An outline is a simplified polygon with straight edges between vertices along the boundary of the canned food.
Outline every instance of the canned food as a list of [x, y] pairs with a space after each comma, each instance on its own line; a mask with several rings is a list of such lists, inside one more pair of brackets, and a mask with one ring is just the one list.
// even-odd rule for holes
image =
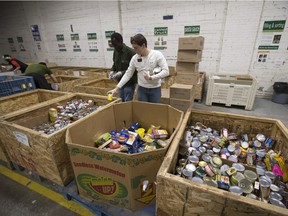
[[210, 186], [218, 188], [218, 186], [217, 181], [216, 181], [209, 177], [203, 177], [203, 180], [205, 184]]
[[272, 191], [269, 196], [270, 199], [273, 198], [281, 201], [283, 198], [279, 193], [275, 192]]
[[201, 161], [197, 164], [201, 167], [203, 167], [207, 166], [207, 163], [205, 161]]
[[246, 197], [248, 197], [252, 199], [258, 200], [258, 198], [255, 194], [251, 193], [249, 194], [247, 194]]
[[273, 205], [274, 205], [285, 208], [287, 207], [279, 200], [272, 198], [268, 201]]
[[257, 178], [257, 174], [254, 172], [250, 170], [245, 170], [244, 173], [245, 178], [251, 182], [252, 183], [254, 183], [255, 182]]
[[237, 195], [241, 195], [243, 193], [243, 189], [241, 187], [237, 186], [231, 186], [229, 189], [229, 191]]
[[193, 164], [188, 164], [184, 167], [188, 170], [191, 170], [193, 173], [196, 169], [196, 166]]
[[205, 154], [202, 156], [202, 160], [206, 162], [210, 163], [211, 157], [210, 155], [206, 154]]
[[213, 156], [210, 161], [211, 165], [217, 168], [222, 166], [222, 161], [220, 157], [214, 156]]
[[188, 159], [192, 164], [197, 165], [199, 161], [199, 158], [197, 156], [191, 155], [193, 156], [189, 156]]
[[107, 100], [110, 101], [114, 100], [113, 99], [112, 94], [110, 92], [107, 96]]
[[269, 171], [265, 171], [265, 176], [271, 179], [272, 183], [276, 177], [276, 176], [273, 172]]
[[248, 180], [247, 179], [243, 179], [239, 181], [238, 186], [242, 188], [243, 192], [243, 193], [248, 194], [252, 192], [253, 191], [253, 187], [252, 183]]
[[265, 136], [262, 134], [257, 134], [256, 136], [257, 140], [261, 141], [259, 142], [264, 142], [265, 140]]
[[241, 180], [246, 178], [244, 176], [242, 173], [238, 172], [234, 173], [231, 177], [231, 181], [234, 185], [238, 185]]
[[264, 199], [267, 199], [269, 197], [270, 191], [270, 186], [271, 184], [266, 179], [262, 178], [260, 178], [260, 183], [262, 191], [262, 195]]
[[216, 174], [212, 171], [211, 166], [212, 165], [208, 166], [210, 165], [206, 165], [204, 169], [207, 175], [211, 177], [215, 175]]
[[220, 171], [221, 175], [226, 175], [226, 171], [230, 168], [227, 164], [223, 164], [220, 168]]
[[240, 172], [244, 172], [245, 168], [243, 164], [239, 163], [233, 163], [232, 166], [233, 167], [238, 171]]
[[49, 119], [51, 122], [55, 122], [56, 121], [58, 116], [57, 111], [58, 110], [54, 108], [50, 108], [49, 111]]
[[201, 184], [205, 183], [204, 182], [202, 179], [202, 178], [196, 176], [191, 179], [194, 183], [195, 182]]

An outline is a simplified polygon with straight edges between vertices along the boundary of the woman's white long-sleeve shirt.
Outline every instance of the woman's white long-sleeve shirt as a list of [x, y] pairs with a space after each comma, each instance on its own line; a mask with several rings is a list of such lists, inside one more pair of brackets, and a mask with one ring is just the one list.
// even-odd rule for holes
[[[147, 88], [153, 88], [160, 87], [161, 85], [161, 79], [166, 77], [169, 76], [169, 71], [168, 66], [163, 54], [160, 52], [156, 50], [150, 50], [148, 55], [144, 57], [137, 54], [134, 55], [131, 60], [128, 68], [124, 75], [116, 87], [120, 88], [126, 84], [134, 74], [135, 70], [137, 70], [138, 74], [138, 85]], [[146, 80], [144, 77], [144, 73], [150, 72], [150, 73], [157, 67], [161, 67], [161, 71], [157, 74], [151, 76], [152, 80]]]

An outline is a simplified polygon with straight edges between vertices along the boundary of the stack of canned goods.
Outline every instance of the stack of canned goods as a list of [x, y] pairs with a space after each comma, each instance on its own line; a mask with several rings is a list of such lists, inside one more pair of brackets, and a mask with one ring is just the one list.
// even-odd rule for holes
[[49, 135], [57, 131], [79, 119], [84, 117], [102, 107], [98, 106], [97, 103], [93, 100], [88, 100], [86, 101], [82, 99], [75, 99], [70, 101], [69, 101], [64, 105], [60, 105], [55, 108], [50, 108], [49, 111], [48, 115], [49, 117], [49, 121], [40, 125], [33, 127], [32, 129], [36, 131], [42, 132]]
[[223, 128], [220, 132], [207, 127], [198, 121], [194, 126], [187, 126], [184, 138], [180, 141], [179, 158], [176, 170], [176, 174], [201, 184], [205, 184], [226, 190], [238, 195], [242, 195], [253, 199], [260, 200], [285, 208], [288, 206], [288, 184], [285, 184], [282, 177], [287, 170], [280, 155], [275, 153], [271, 148], [275, 141], [270, 138], [265, 138], [264, 134], [257, 134], [249, 140], [248, 135], [245, 134], [240, 137], [235, 133], [228, 133], [227, 129]]

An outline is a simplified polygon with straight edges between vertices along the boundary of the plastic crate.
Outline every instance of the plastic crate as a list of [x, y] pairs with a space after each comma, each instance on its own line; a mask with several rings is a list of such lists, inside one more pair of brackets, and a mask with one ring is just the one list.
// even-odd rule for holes
[[3, 75], [5, 76], [0, 76], [0, 97], [14, 94], [31, 90], [36, 89], [35, 83], [34, 82], [33, 77], [27, 76], [11, 76]]
[[226, 106], [236, 105], [241, 106], [245, 106], [245, 110], [252, 110], [256, 94], [257, 80], [252, 77], [248, 75], [224, 75], [219, 74], [215, 75], [210, 75], [209, 78], [208, 88], [206, 100], [206, 105], [212, 105], [212, 103], [220, 103]]

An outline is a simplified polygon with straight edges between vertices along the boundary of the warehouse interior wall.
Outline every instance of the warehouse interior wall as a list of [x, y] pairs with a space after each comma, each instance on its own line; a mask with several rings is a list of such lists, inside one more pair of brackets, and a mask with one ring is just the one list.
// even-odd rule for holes
[[[159, 41], [165, 40], [165, 46], [160, 48], [170, 66], [175, 66], [177, 60], [178, 38], [185, 35], [184, 26], [200, 26], [200, 31], [197, 35], [205, 36], [205, 41], [202, 59], [199, 65], [199, 71], [205, 71], [207, 75], [224, 73], [233, 74], [250, 74], [258, 80], [257, 96], [270, 97], [273, 93], [273, 82], [288, 82], [288, 26], [287, 22], [288, 12], [288, 1], [235, 1], [231, 0], [221, 1], [144, 1], [66, 1], [0, 2], [1, 14], [0, 55], [9, 54], [25, 62], [37, 62], [41, 61], [54, 62], [60, 66], [111, 67], [113, 51], [108, 45], [109, 32], [114, 31], [122, 33], [125, 44], [130, 45], [130, 37], [141, 32], [147, 39], [149, 48], [154, 49]], [[277, 20], [286, 21], [285, 27], [281, 31], [263, 32], [264, 22]], [[277, 49], [259, 49], [262, 44], [267, 45], [267, 41], [271, 36], [280, 35], [281, 39], [275, 42]], [[93, 51], [88, 50], [91, 43], [87, 37], [87, 33], [97, 33], [97, 39], [93, 41], [93, 46], [98, 49]], [[33, 35], [31, 27], [36, 25], [38, 25], [41, 41], [37, 41]], [[154, 31], [159, 27], [168, 27], [167, 35], [160, 37]], [[79, 34], [79, 40], [71, 41], [71, 34]], [[56, 35], [64, 35], [64, 41], [57, 41]], [[65, 47], [66, 51], [60, 51], [59, 44]], [[164, 19], [164, 16], [168, 16], [173, 19]]]

